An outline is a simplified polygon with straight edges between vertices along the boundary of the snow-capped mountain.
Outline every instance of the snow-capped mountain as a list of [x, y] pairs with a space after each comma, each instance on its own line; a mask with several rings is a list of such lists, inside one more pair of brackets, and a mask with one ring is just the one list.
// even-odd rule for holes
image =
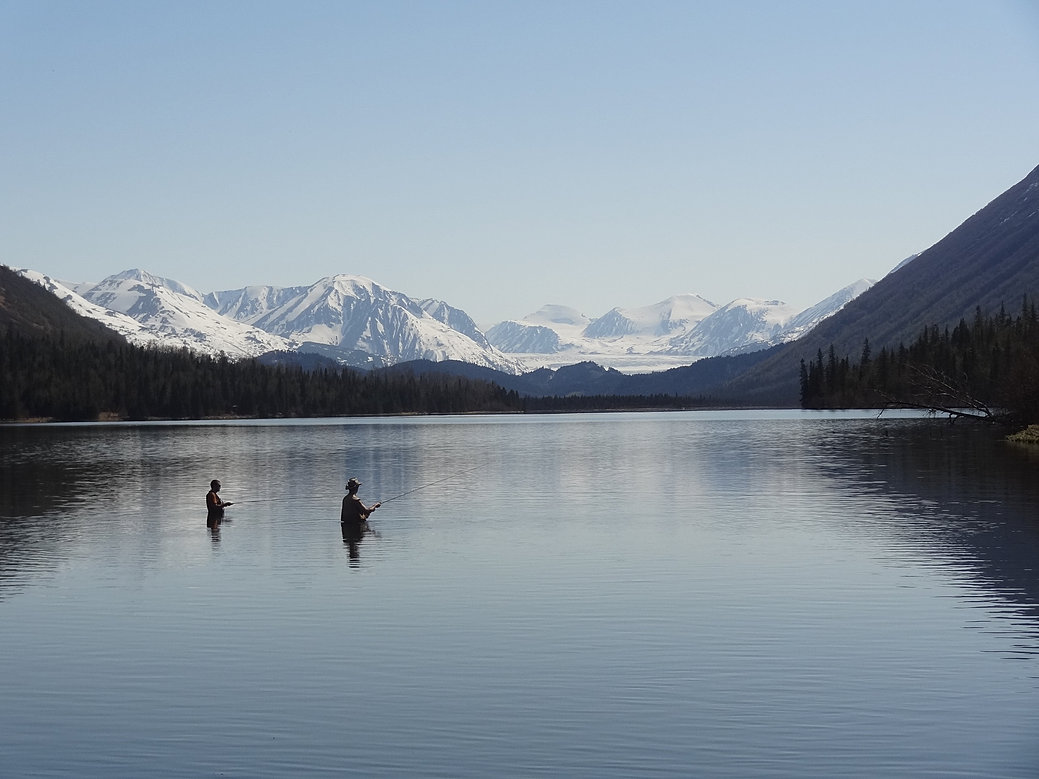
[[260, 286], [204, 294], [184, 284], [134, 269], [111, 276], [100, 282], [61, 283], [34, 271], [20, 270], [21, 274], [47, 288], [81, 314], [103, 322], [134, 343], [184, 347], [205, 354], [225, 354], [233, 358], [252, 357], [274, 351], [316, 352], [351, 364], [388, 364], [412, 360], [457, 360], [510, 373], [520, 373], [520, 364], [490, 345], [467, 313], [437, 300], [416, 301], [360, 276], [339, 275], [323, 279], [313, 285], [287, 288]]
[[506, 352], [548, 354], [575, 349], [587, 354], [616, 352], [627, 353], [652, 351], [649, 344], [676, 332], [684, 332], [717, 309], [716, 305], [698, 295], [687, 294], [672, 297], [652, 305], [635, 308], [615, 308], [595, 320], [565, 306], [549, 305], [521, 319], [502, 322], [489, 329], [487, 335], [491, 343]]
[[83, 299], [108, 311], [117, 312], [128, 316], [165, 345], [189, 348], [203, 353], [216, 354], [223, 353], [235, 358], [256, 356], [271, 351], [293, 350], [297, 344], [291, 341], [221, 315], [204, 304], [202, 294], [185, 285], [135, 269], [111, 276], [96, 284], [76, 284], [76, 288]]
[[547, 305], [520, 320], [500, 322], [483, 334], [466, 313], [440, 300], [416, 299], [384, 287], [367, 277], [339, 274], [305, 287], [253, 286], [204, 294], [184, 284], [139, 270], [125, 271], [98, 282], [60, 282], [33, 271], [18, 272], [53, 292], [77, 312], [106, 324], [134, 343], [163, 345], [240, 358], [276, 351], [315, 352], [352, 365], [390, 364], [414, 360], [455, 360], [510, 373], [590, 362], [629, 373], [651, 372], [687, 364], [704, 357], [763, 348], [798, 337], [872, 285], [872, 281], [858, 281], [801, 313], [778, 301], [740, 299], [720, 307], [696, 294], [677, 295], [647, 307], [615, 308], [597, 319], [563, 305]]
[[784, 342], [795, 340], [816, 326], [819, 322], [840, 310], [849, 302], [873, 286], [876, 281], [861, 279], [847, 286], [820, 302], [797, 314], [786, 322], [775, 340], [769, 346]]
[[295, 296], [302, 293], [307, 287], [282, 288], [269, 286], [249, 286], [238, 290], [222, 292], [212, 292], [205, 295], [202, 301], [209, 307], [215, 310], [220, 314], [247, 323], [254, 322]]
[[749, 346], [763, 347], [772, 342], [783, 329], [784, 325], [797, 313], [796, 309], [778, 300], [761, 300], [744, 298], [735, 300], [711, 313], [688, 331], [669, 340], [664, 352], [686, 355], [713, 356], [729, 352], [746, 350]]
[[577, 310], [563, 305], [549, 304], [519, 320], [509, 320], [501, 322], [488, 329], [487, 337], [492, 344], [506, 353], [537, 355], [551, 355], [573, 346], [581, 339], [584, 329], [594, 321]]
[[[147, 285], [164, 288], [181, 295], [197, 300], [202, 302], [202, 295], [194, 289], [175, 280], [157, 276], [139, 269], [130, 269], [106, 278], [101, 284], [108, 283], [110, 287], [116, 287], [119, 282], [126, 281], [138, 282]], [[73, 285], [73, 290], [82, 296], [100, 286], [94, 282], [78, 282]]]
[[161, 340], [159, 336], [131, 317], [121, 312], [110, 310], [90, 302], [74, 290], [74, 286], [84, 286], [88, 288], [92, 285], [72, 285], [55, 280], [51, 277], [30, 269], [16, 269], [17, 273], [50, 291], [79, 315], [99, 321], [107, 327], [123, 336], [128, 342], [138, 345], [154, 344]]
[[594, 320], [575, 309], [557, 304], [549, 304], [544, 306], [536, 312], [523, 319], [534, 324], [540, 324], [564, 327], [572, 327], [582, 330]]
[[559, 352], [564, 348], [560, 334], [549, 326], [532, 324], [518, 321], [505, 321], [492, 326], [487, 332], [487, 338], [498, 348], [507, 353], [552, 354]]
[[671, 297], [656, 304], [637, 308], [616, 308], [591, 323], [582, 331], [585, 338], [607, 339], [633, 335], [657, 337], [687, 330], [718, 309], [717, 305], [697, 295], [687, 294]]
[[548, 306], [522, 319], [502, 322], [489, 329], [487, 335], [492, 344], [521, 360], [528, 369], [543, 367], [555, 368], [583, 361], [592, 361], [629, 372], [647, 372], [683, 365], [700, 358], [763, 349], [778, 343], [795, 339], [872, 285], [872, 281], [860, 280], [802, 312], [780, 301], [737, 299], [721, 307], [698, 295], [687, 294], [672, 297], [653, 305], [636, 308], [616, 308], [596, 320], [562, 306]]
[[423, 310], [434, 318], [466, 336], [482, 347], [489, 349], [493, 348], [484, 334], [468, 314], [460, 309], [455, 308], [442, 301], [431, 299], [425, 299], [418, 301]]
[[[313, 351], [315, 346], [335, 347], [345, 352], [359, 351], [381, 358], [386, 364], [414, 360], [457, 360], [512, 373], [520, 372], [520, 364], [492, 346], [465, 312], [435, 300], [416, 301], [401, 293], [390, 290], [365, 277], [341, 274], [322, 279], [311, 286], [278, 290], [268, 287], [256, 287], [213, 293], [205, 298], [219, 312], [296, 343], [301, 351]], [[329, 349], [319, 349], [328, 355]]]
[[256, 356], [269, 351], [290, 349], [295, 345], [256, 329], [219, 316], [201, 303], [201, 297], [197, 292], [175, 282], [166, 287], [167, 281], [140, 271], [126, 271], [96, 284], [60, 282], [33, 270], [22, 269], [17, 272], [52, 292], [79, 314], [96, 320], [122, 335], [131, 343], [189, 349], [206, 354], [223, 353], [235, 358]]

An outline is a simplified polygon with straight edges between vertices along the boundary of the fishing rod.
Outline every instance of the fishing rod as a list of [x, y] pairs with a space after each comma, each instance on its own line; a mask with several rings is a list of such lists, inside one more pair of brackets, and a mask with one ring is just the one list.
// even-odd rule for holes
[[472, 468], [452, 474], [448, 476], [426, 484], [421, 485], [391, 497], [378, 501], [381, 505], [413, 493], [475, 471], [482, 467], [482, 465], [478, 465]]
[[243, 504], [253, 504], [257, 503], [274, 504], [292, 502], [297, 499], [287, 497], [283, 498], [277, 497], [271, 498], [244, 498], [225, 501], [223, 507], [237, 506]]
[[295, 498], [285, 497], [275, 497], [271, 498], [247, 498], [237, 499], [228, 502], [224, 505], [234, 505], [252, 503], [271, 503], [290, 502], [296, 500]]

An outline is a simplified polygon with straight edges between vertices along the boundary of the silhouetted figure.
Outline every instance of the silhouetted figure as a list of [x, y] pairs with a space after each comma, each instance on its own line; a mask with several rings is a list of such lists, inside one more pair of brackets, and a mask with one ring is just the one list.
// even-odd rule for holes
[[221, 488], [221, 483], [217, 480], [211, 481], [211, 490], [206, 494], [207, 516], [207, 527], [213, 528], [218, 527], [224, 516], [224, 509], [234, 504], [231, 502], [226, 502], [221, 499], [218, 494]]
[[356, 478], [350, 478], [346, 485], [347, 493], [343, 500], [341, 515], [341, 526], [343, 541], [348, 544], [351, 559], [356, 559], [358, 555], [358, 544], [369, 529], [367, 520], [371, 513], [382, 504], [377, 502], [371, 506], [365, 506], [358, 497], [357, 492], [361, 484]]
[[341, 523], [357, 523], [366, 522], [371, 513], [380, 506], [378, 502], [369, 507], [364, 505], [358, 497], [357, 492], [361, 484], [356, 478], [350, 478], [346, 485], [347, 493], [343, 500], [341, 518]]

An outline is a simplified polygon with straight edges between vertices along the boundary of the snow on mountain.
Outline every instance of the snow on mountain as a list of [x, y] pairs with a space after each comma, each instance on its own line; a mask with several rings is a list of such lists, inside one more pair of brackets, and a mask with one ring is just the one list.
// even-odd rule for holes
[[602, 317], [592, 320], [562, 306], [548, 306], [522, 320], [501, 322], [488, 330], [488, 338], [494, 345], [518, 359], [530, 370], [542, 367], [556, 368], [582, 361], [590, 361], [630, 373], [660, 371], [706, 357], [761, 349], [799, 337], [869, 287], [873, 282], [861, 279], [801, 313], [781, 301], [738, 299], [720, 308], [697, 294], [679, 295], [649, 306], [634, 308], [615, 308]]
[[689, 332], [672, 340], [667, 348], [669, 352], [711, 356], [753, 351], [797, 339], [871, 287], [875, 281], [860, 279], [805, 310], [798, 312], [783, 302], [747, 299], [733, 301], [702, 321]]
[[202, 302], [222, 315], [250, 324], [282, 305], [288, 300], [304, 291], [306, 287], [281, 288], [270, 286], [250, 286], [237, 290], [207, 293]]
[[487, 338], [496, 347], [507, 353], [553, 354], [562, 350], [563, 346], [559, 333], [548, 326], [531, 324], [520, 321], [509, 320], [494, 325], [487, 332]]
[[813, 306], [806, 309], [793, 317], [786, 323], [773, 344], [795, 340], [812, 329], [824, 319], [840, 310], [849, 302], [867, 290], [877, 282], [873, 280], [861, 279], [847, 286]]
[[513, 373], [521, 372], [521, 365], [492, 346], [466, 313], [438, 300], [415, 301], [363, 277], [342, 275], [326, 278], [313, 285], [287, 288], [260, 286], [203, 294], [185, 284], [134, 269], [111, 276], [98, 283], [60, 283], [30, 270], [21, 273], [54, 292], [80, 313], [103, 322], [136, 344], [155, 343], [238, 358], [255, 356], [272, 351], [315, 351], [344, 360], [359, 360], [358, 352], [383, 358], [381, 362], [392, 363], [416, 359], [457, 360]]
[[689, 331], [671, 339], [664, 351], [693, 356], [713, 356], [729, 352], [743, 350], [748, 346], [766, 345], [782, 331], [783, 327], [797, 312], [795, 308], [777, 300], [763, 300], [743, 298], [733, 301], [717, 310], [699, 322]]
[[18, 274], [45, 288], [64, 302], [79, 315], [96, 320], [123, 336], [128, 342], [138, 345], [156, 344], [160, 338], [131, 317], [123, 313], [105, 308], [87, 300], [74, 290], [77, 285], [67, 282], [61, 282], [31, 269], [15, 269]]
[[543, 367], [556, 368], [584, 361], [589, 361], [628, 372], [650, 372], [688, 364], [689, 358], [664, 354], [669, 334], [687, 330], [715, 310], [718, 306], [698, 295], [684, 293], [645, 307], [615, 308], [598, 319], [592, 319], [567, 306], [549, 305], [521, 319], [502, 322], [489, 329], [487, 335], [492, 344], [522, 361], [528, 370]]
[[920, 256], [920, 253], [916, 253], [906, 258], [896, 265], [888, 274], [889, 275], [899, 270]]
[[588, 361], [630, 373], [659, 371], [709, 356], [758, 349], [797, 338], [873, 284], [862, 279], [801, 313], [779, 301], [738, 299], [721, 308], [696, 294], [677, 295], [652, 305], [634, 308], [616, 308], [596, 320], [563, 305], [547, 305], [522, 319], [500, 322], [483, 334], [467, 313], [436, 299], [415, 300], [364, 277], [342, 274], [325, 278], [311, 285], [291, 287], [253, 286], [204, 294], [182, 283], [134, 269], [111, 276], [96, 284], [59, 282], [31, 270], [19, 272], [51, 290], [79, 313], [102, 322], [137, 344], [155, 343], [236, 357], [254, 356], [270, 351], [315, 351], [351, 364], [392, 363], [413, 360], [457, 360], [512, 373], [544, 367], [556, 368]]
[[219, 304], [228, 315], [242, 318], [260, 329], [298, 343], [305, 352], [310, 344], [337, 347], [345, 352], [357, 350], [380, 357], [391, 363], [420, 359], [437, 361], [458, 360], [513, 373], [520, 372], [520, 364], [492, 346], [466, 313], [437, 300], [416, 301], [401, 293], [390, 290], [365, 277], [341, 274], [322, 279], [310, 286], [275, 292], [266, 287], [256, 288], [256, 297], [251, 297], [247, 289], [214, 293], [206, 299]]
[[[183, 296], [202, 302], [204, 296], [194, 289], [175, 280], [154, 275], [139, 269], [130, 269], [106, 278], [104, 282], [112, 285], [116, 283], [125, 281], [138, 282], [155, 287], [162, 287]], [[91, 285], [91, 289], [98, 285]]]
[[184, 285], [134, 270], [111, 276], [86, 289], [80, 284], [81, 296], [91, 303], [104, 309], [121, 313], [133, 319], [165, 345], [188, 348], [206, 354], [225, 354], [236, 358], [257, 356], [268, 351], [292, 350], [297, 344], [221, 315], [204, 304], [200, 293]]
[[661, 336], [688, 329], [715, 311], [719, 307], [698, 295], [686, 294], [671, 297], [653, 305], [630, 309], [615, 308], [586, 327], [583, 334], [586, 338], [606, 339], [630, 335]]
[[576, 309], [557, 304], [547, 304], [537, 311], [524, 317], [522, 321], [537, 325], [560, 326], [571, 326], [581, 330], [591, 323], [592, 319], [581, 313]]
[[585, 337], [593, 339], [600, 338], [608, 339], [613, 338], [618, 338], [630, 335], [644, 334], [639, 322], [633, 320], [626, 316], [620, 308], [614, 308], [588, 325], [582, 333]]
[[418, 301], [421, 308], [432, 317], [468, 337], [484, 349], [493, 349], [485, 335], [467, 313], [460, 309], [455, 308], [442, 301], [431, 299], [425, 299]]
[[546, 363], [538, 356], [555, 354], [577, 348], [577, 344], [583, 340], [583, 330], [594, 321], [574, 308], [556, 304], [547, 304], [535, 312], [527, 315], [520, 320], [508, 320], [498, 323], [487, 330], [487, 338], [495, 347], [521, 360], [529, 367], [545, 367]]

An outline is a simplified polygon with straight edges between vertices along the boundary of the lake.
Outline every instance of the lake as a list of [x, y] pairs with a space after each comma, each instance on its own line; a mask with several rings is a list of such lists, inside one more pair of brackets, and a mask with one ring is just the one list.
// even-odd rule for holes
[[[207, 777], [359, 776], [498, 777], [1036, 776], [1039, 767], [1039, 458], [990, 430], [902, 413], [716, 412], [5, 426], [0, 431], [0, 776]], [[348, 477], [358, 477], [365, 502], [384, 501], [361, 540], [343, 540], [338, 517]], [[204, 496], [215, 477], [231, 506], [220, 528], [207, 529]]]

